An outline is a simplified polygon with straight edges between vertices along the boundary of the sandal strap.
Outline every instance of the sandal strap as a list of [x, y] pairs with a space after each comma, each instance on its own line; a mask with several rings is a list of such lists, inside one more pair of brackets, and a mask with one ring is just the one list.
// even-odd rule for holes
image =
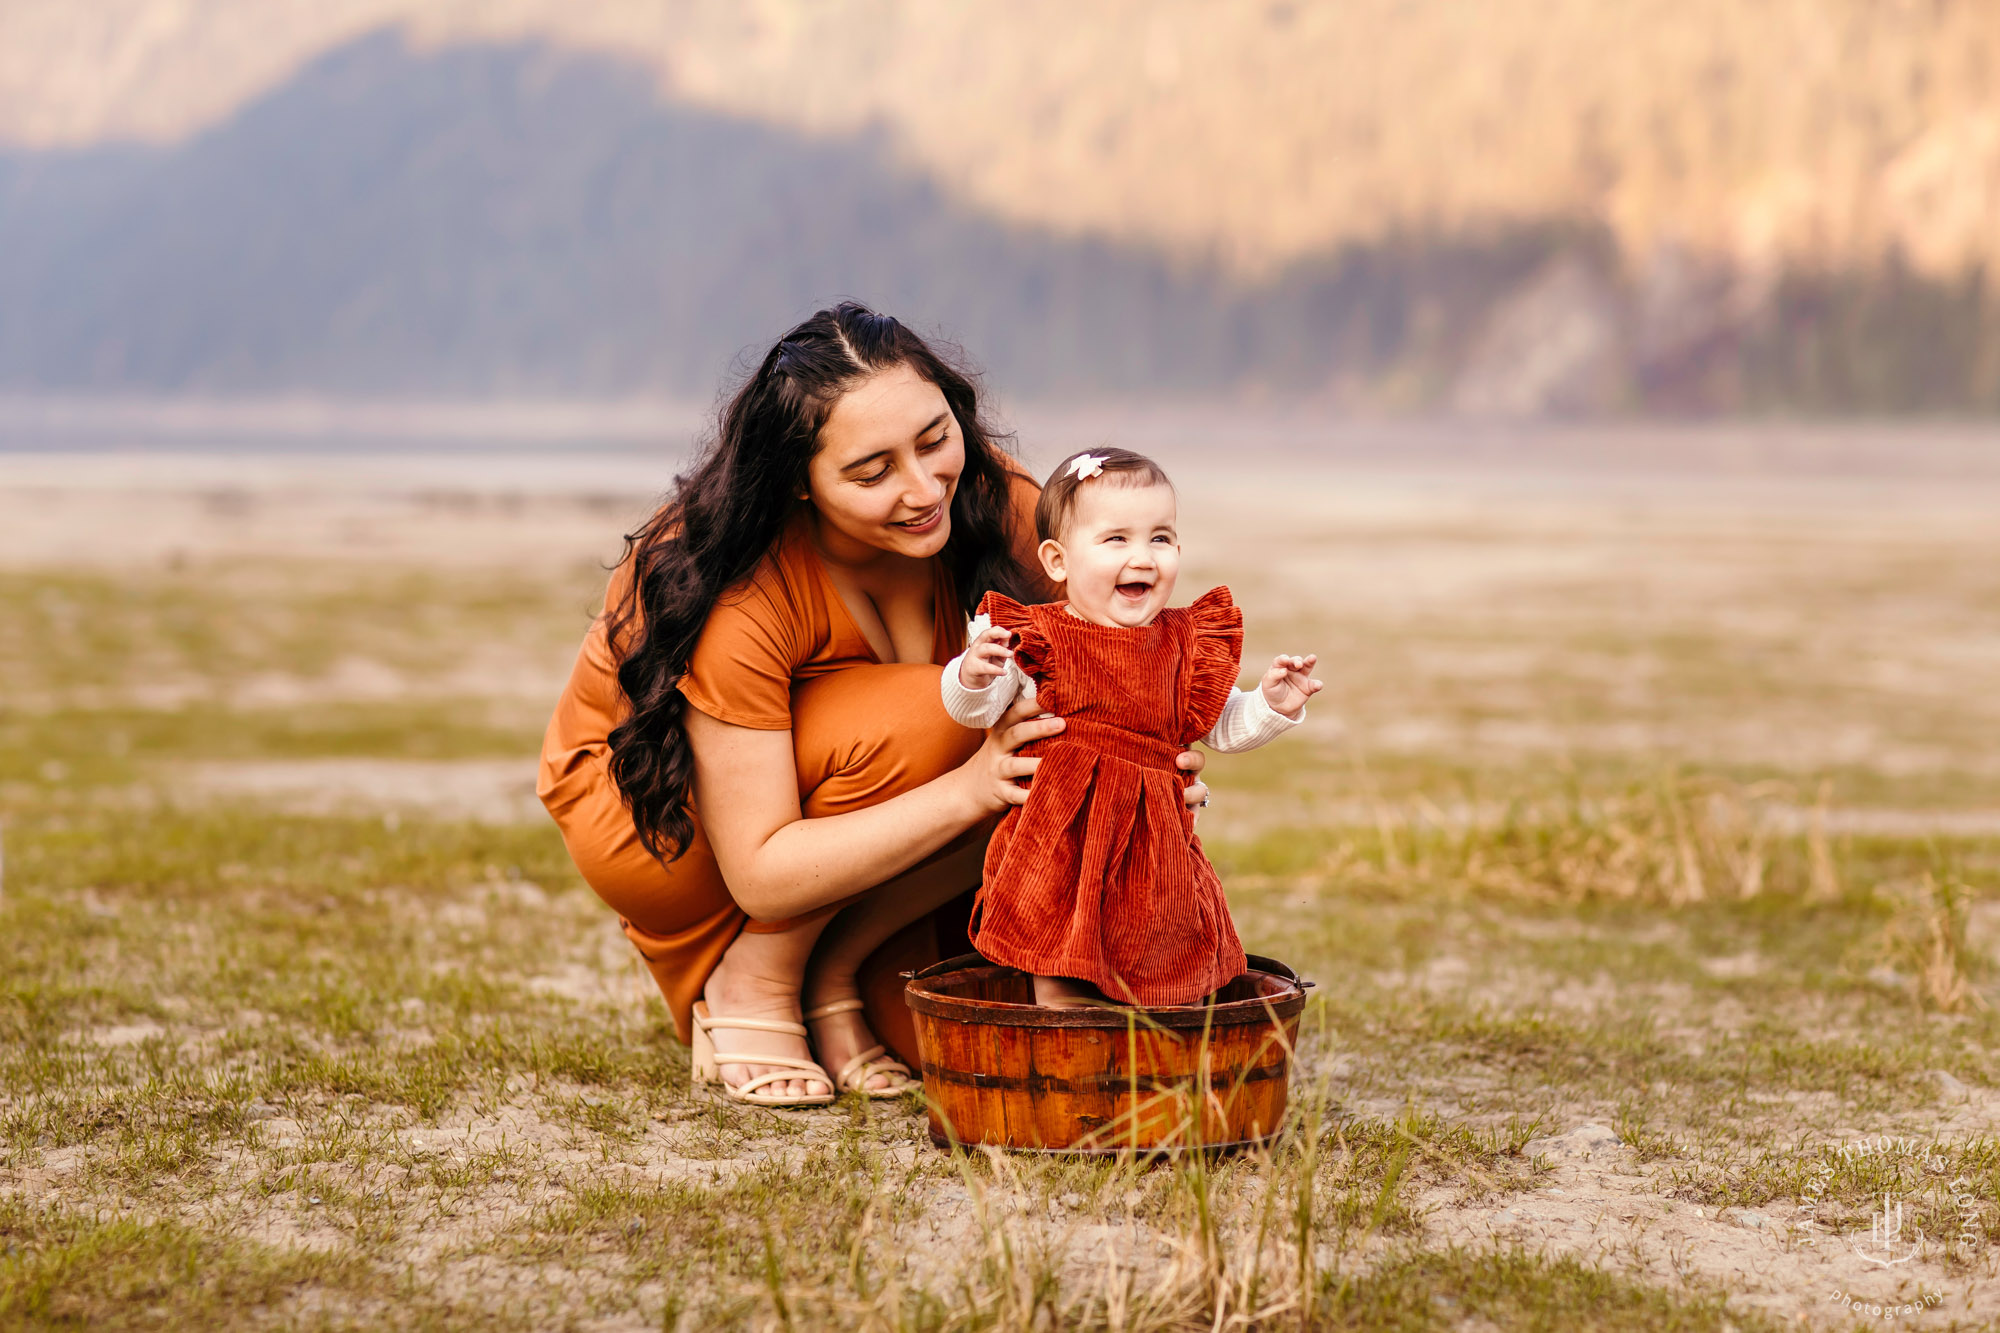
[[912, 1079], [912, 1072], [907, 1065], [893, 1057], [882, 1059], [886, 1054], [886, 1047], [879, 1044], [856, 1055], [843, 1066], [837, 1078], [836, 1086], [846, 1091], [860, 1087], [869, 1078], [879, 1074], [900, 1073], [906, 1081]]
[[[789, 1081], [819, 1081], [838, 1091], [838, 1086], [817, 1061], [782, 1055], [715, 1050], [712, 1034], [715, 1029], [766, 1032], [809, 1039], [807, 1029], [800, 1023], [768, 1019], [713, 1016], [705, 1012], [706, 1006], [698, 1003], [692, 1013], [692, 1021], [712, 1047], [709, 1057], [716, 1068], [714, 1077], [730, 1098], [752, 1104], [777, 1105], [820, 1105], [830, 1100], [829, 1095], [758, 1096], [759, 1090], [773, 1083]], [[720, 1065], [735, 1064], [772, 1067], [733, 1086], [720, 1079]]]
[[[744, 1099], [771, 1083], [797, 1080], [797, 1075], [781, 1070], [773, 1070], [763, 1074], [754, 1076], [737, 1085], [723, 1084], [726, 1094], [738, 1099]], [[825, 1096], [816, 1097], [811, 1094], [802, 1094], [796, 1098], [775, 1098], [771, 1100], [781, 1102], [794, 1100], [803, 1101], [823, 1101]]]
[[692, 1016], [694, 1023], [705, 1031], [721, 1029], [767, 1032], [804, 1037], [809, 1035], [803, 1024], [786, 1021], [751, 1018], [739, 1018], [708, 1016], [696, 1011]]
[[791, 1069], [809, 1071], [823, 1079], [826, 1072], [823, 1066], [817, 1062], [791, 1057], [740, 1052], [716, 1051], [712, 1058], [717, 1065], [728, 1064], [782, 1066]]
[[[884, 1058], [887, 1054], [886, 1046], [878, 1044], [852, 1057], [842, 1068], [836, 1078], [835, 1086], [846, 1091], [863, 1090], [867, 1080], [879, 1074], [900, 1074], [906, 1082], [913, 1081], [913, 1074], [907, 1065], [893, 1057]], [[807, 1012], [804, 1016], [808, 1022], [864, 1009], [864, 1002], [857, 996], [830, 1002]]]

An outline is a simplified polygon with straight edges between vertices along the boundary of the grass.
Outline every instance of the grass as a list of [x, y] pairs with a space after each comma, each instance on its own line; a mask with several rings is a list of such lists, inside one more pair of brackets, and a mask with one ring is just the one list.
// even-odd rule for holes
[[[695, 1094], [656, 993], [548, 825], [460, 822], [402, 808], [332, 816], [182, 790], [189, 764], [518, 758], [527, 774], [547, 699], [468, 687], [461, 663], [521, 656], [560, 678], [590, 590], [562, 579], [196, 565], [141, 575], [7, 573], [0, 583], [0, 1207], [0, 1326], [305, 1326], [971, 1329], [1486, 1328], [1742, 1329], [1851, 1322], [1800, 1266], [1798, 1241], [1727, 1222], [1750, 1212], [1785, 1224], [1808, 1194], [1828, 1232], [1861, 1225], [1886, 1189], [1939, 1241], [1921, 1281], [1956, 1292], [1989, 1278], [2000, 1227], [1993, 910], [2000, 838], [1857, 834], [1815, 811], [1905, 793], [1913, 807], [1951, 795], [1938, 769], [1896, 786], [1841, 770], [1580, 750], [1561, 763], [1313, 742], [1220, 762], [1222, 798], [1204, 830], [1249, 942], [1321, 982], [1303, 1025], [1291, 1134], [1267, 1153], [1153, 1166], [933, 1150], [916, 1101], [786, 1117]], [[1631, 643], [1606, 634], [1606, 659], [1679, 658], [1695, 716], [1772, 680], [1730, 681], [1712, 634]], [[1588, 1121], [1613, 1126], [1624, 1146], [1581, 1170], [1529, 1145]], [[1576, 671], [1542, 681], [1584, 717], [1619, 706]], [[401, 685], [376, 697], [337, 687], [357, 656], [393, 671]], [[1928, 1145], [1917, 1164], [1840, 1151], [1880, 1133]], [[1776, 1273], [1754, 1289], [1730, 1274], [1738, 1260]], [[1445, 680], [1438, 715], [1473, 716]], [[1978, 1327], [1985, 1306], [1930, 1317]]]
[[[1179, 1327], [1235, 1316], [1336, 1327], [1564, 1326], [1565, 1310], [1646, 1329], [1752, 1327], [1716, 1287], [1679, 1288], [1503, 1243], [1439, 1246], [1431, 1218], [1542, 1188], [1526, 1140], [1588, 1115], [1616, 1124], [1664, 1197], [1716, 1208], [1770, 1208], [1797, 1197], [1843, 1124], [1935, 1107], [1931, 1070], [1989, 1087], [1996, 1021], [1980, 1008], [1948, 1016], [1922, 994], [1874, 987], [1856, 972], [1916, 909], [1857, 887], [1816, 902], [1806, 878], [1774, 873], [1758, 896], [1671, 904], [1658, 896], [1523, 894], [1488, 885], [1441, 897], [1431, 855], [1406, 842], [1398, 871], [1367, 829], [1339, 864], [1247, 881], [1238, 909], [1253, 948], [1305, 894], [1316, 923], [1290, 929], [1285, 955], [1332, 985], [1308, 1012], [1299, 1128], [1269, 1156], [1164, 1169], [935, 1154], [908, 1110], [847, 1105], [835, 1116], [779, 1118], [689, 1095], [684, 1056], [547, 828], [280, 816], [233, 807], [132, 812], [54, 802], [15, 812], [0, 926], [13, 947], [0, 1005], [0, 1167], [65, 1201], [51, 1213], [12, 1196], [1, 1309], [42, 1324], [80, 1318], [169, 1326], [226, 1309], [276, 1322], [365, 1322], [393, 1303], [447, 1326], [471, 1317], [534, 1325], [621, 1311], [678, 1312], [683, 1327], [852, 1324], [890, 1328]], [[1834, 854], [1854, 886], [1864, 865], [1916, 878], [1943, 855], [1976, 867], [1992, 849], [1842, 843]], [[440, 1277], [465, 1265], [563, 1276], [526, 1305]], [[1833, 1222], [1861, 1218], [1883, 1181], [1849, 1170], [1820, 1185]], [[1950, 1170], [2000, 1200], [1995, 1150], [1976, 1137], [1945, 1149]], [[1619, 1000], [1583, 1009], [1548, 997], [1613, 971]], [[1722, 1043], [1698, 1039], [1713, 1014], [1754, 1002], [1759, 1013]], [[1434, 848], [1436, 856], [1519, 851], [1501, 830]], [[1751, 951], [1766, 961], [1754, 976], [1712, 976], [1699, 960]], [[598, 987], [579, 998], [537, 983], [575, 967]], [[1222, 859], [1281, 857], [1288, 834], [1218, 853]], [[399, 1259], [426, 1237], [451, 1237], [414, 1269]], [[1991, 1245], [2000, 1213], [1981, 1204], [1979, 1245]], [[1774, 858], [1803, 865], [1803, 846], [1774, 846]]]
[[273, 1314], [294, 1303], [297, 1291], [308, 1286], [338, 1286], [353, 1279], [359, 1264], [354, 1258], [247, 1243], [173, 1222], [151, 1222], [129, 1217], [102, 1219], [55, 1210], [34, 1212], [10, 1200], [0, 1206], [0, 1235], [6, 1239], [6, 1259], [0, 1262], [0, 1319], [15, 1327], [91, 1327], [115, 1325], [134, 1328], [218, 1327], [261, 1314]]
[[1325, 1328], [1424, 1330], [1484, 1320], [1497, 1327], [1549, 1330], [1582, 1327], [1614, 1327], [1641, 1330], [1713, 1330], [1778, 1326], [1757, 1316], [1726, 1310], [1723, 1298], [1683, 1300], [1572, 1259], [1545, 1260], [1513, 1249], [1404, 1252], [1391, 1257], [1364, 1278], [1334, 1287], [1325, 1302]]
[[403, 759], [517, 758], [538, 744], [540, 728], [481, 715], [487, 711], [411, 703], [318, 705], [305, 713], [296, 708], [247, 710], [203, 703], [169, 709], [70, 709], [41, 713], [0, 710], [0, 781], [63, 789], [74, 779], [85, 786], [110, 786], [138, 782], [159, 762], [357, 757]]

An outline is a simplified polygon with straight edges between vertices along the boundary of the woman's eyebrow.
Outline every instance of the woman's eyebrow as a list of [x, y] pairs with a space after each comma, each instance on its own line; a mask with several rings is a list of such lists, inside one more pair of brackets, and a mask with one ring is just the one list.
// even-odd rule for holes
[[[891, 453], [893, 449], [883, 449], [862, 457], [844, 466], [839, 470], [844, 474], [854, 472], [873, 464]], [[913, 438], [920, 441], [947, 420], [947, 413], [940, 413], [917, 431]]]
[[843, 475], [861, 470], [882, 459], [893, 451], [889, 449], [883, 449], [844, 465], [840, 470]]

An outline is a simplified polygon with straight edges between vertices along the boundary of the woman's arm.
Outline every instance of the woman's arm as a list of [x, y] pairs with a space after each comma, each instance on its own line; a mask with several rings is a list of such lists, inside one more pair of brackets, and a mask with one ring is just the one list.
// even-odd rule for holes
[[1034, 716], [1034, 705], [1023, 702], [990, 728], [979, 752], [953, 772], [867, 809], [809, 819], [801, 814], [792, 732], [758, 730], [724, 723], [690, 706], [684, 719], [695, 762], [695, 796], [703, 827], [732, 896], [752, 918], [775, 920], [803, 914], [881, 884], [908, 869], [987, 816], [1024, 801], [1028, 791], [1014, 780], [1031, 776], [1040, 761], [1013, 753], [1023, 745], [1061, 731], [1062, 719]]

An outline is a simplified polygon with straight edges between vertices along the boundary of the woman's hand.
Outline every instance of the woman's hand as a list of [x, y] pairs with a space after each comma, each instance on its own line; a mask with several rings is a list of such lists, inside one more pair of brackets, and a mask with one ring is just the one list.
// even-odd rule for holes
[[[1188, 808], [1193, 809], [1207, 805], [1210, 796], [1209, 788], [1197, 777], [1184, 790], [1184, 802]], [[1181, 770], [1197, 775], [1206, 765], [1206, 755], [1202, 752], [1190, 749], [1183, 752], [1177, 757], [1176, 764]]]
[[[1030, 788], [1016, 781], [1020, 778], [1032, 778], [1040, 759], [1019, 756], [1016, 752], [1029, 742], [1059, 734], [1065, 724], [1061, 718], [1040, 714], [1034, 700], [1018, 700], [987, 733], [986, 741], [960, 771], [967, 775], [975, 799], [983, 813], [998, 812], [1025, 802]], [[1209, 798], [1209, 788], [1197, 777], [1185, 788], [1183, 800], [1190, 809], [1203, 806]], [[1206, 765], [1206, 754], [1190, 749], [1176, 757], [1179, 769], [1197, 776]]]
[[999, 812], [1026, 801], [1029, 789], [1016, 779], [1031, 778], [1041, 760], [1018, 755], [1016, 751], [1029, 742], [1058, 734], [1065, 727], [1062, 718], [1043, 715], [1034, 700], [1017, 700], [992, 728], [988, 729], [985, 742], [960, 771], [967, 775], [972, 794], [982, 814]]

